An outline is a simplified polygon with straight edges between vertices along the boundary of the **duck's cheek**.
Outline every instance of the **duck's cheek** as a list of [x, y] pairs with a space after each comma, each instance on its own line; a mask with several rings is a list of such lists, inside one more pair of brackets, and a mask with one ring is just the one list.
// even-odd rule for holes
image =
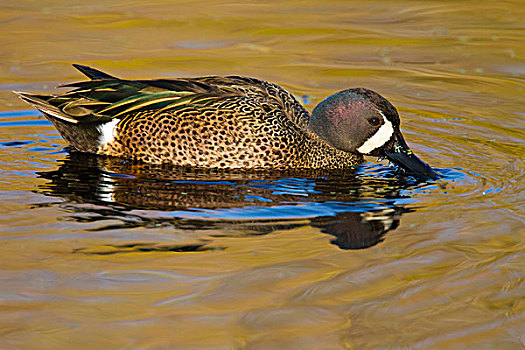
[[384, 118], [384, 124], [380, 128], [357, 149], [357, 151], [363, 154], [369, 154], [373, 151], [381, 147], [387, 143], [391, 138], [394, 132], [394, 129], [392, 123]]

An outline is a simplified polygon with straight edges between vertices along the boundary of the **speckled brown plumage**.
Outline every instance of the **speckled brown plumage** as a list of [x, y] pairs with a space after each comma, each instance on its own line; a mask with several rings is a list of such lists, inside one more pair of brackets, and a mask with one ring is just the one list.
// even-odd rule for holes
[[[95, 80], [65, 85], [74, 89], [62, 95], [48, 96], [25, 94], [20, 95], [41, 110], [54, 124], [68, 142], [78, 150], [154, 163], [172, 163], [177, 165], [216, 168], [342, 168], [354, 166], [362, 161], [362, 156], [336, 149], [307, 129], [309, 114], [291, 94], [274, 84], [255, 79], [242, 77], [212, 77], [131, 81], [118, 79], [87, 67], [78, 66], [79, 70]], [[97, 128], [112, 120], [118, 120], [111, 142], [99, 144], [99, 139], [86, 140], [85, 133], [92, 135]]]
[[185, 105], [179, 109], [160, 112], [147, 111], [127, 116], [117, 125], [115, 141], [100, 148], [98, 153], [136, 159], [151, 163], [164, 163], [171, 162], [177, 165], [224, 168], [320, 168], [333, 166], [338, 167], [355, 165], [357, 159], [350, 154], [333, 149], [291, 121], [286, 114], [279, 110], [264, 110], [259, 99], [243, 96], [231, 96], [204, 101], [197, 104]]

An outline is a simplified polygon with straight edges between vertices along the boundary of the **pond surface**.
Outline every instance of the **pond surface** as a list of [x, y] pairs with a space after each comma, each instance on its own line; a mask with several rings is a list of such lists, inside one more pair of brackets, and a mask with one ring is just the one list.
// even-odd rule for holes
[[[522, 349], [525, 345], [524, 271], [525, 83], [524, 7], [521, 1], [494, 2], [488, 1], [368, 1], [298, 1], [276, 2], [182, 1], [178, 2], [94, 1], [35, 1], [0, 2], [0, 213], [0, 349], [85, 349], [356, 349], [373, 348]], [[51, 123], [14, 96], [10, 90], [52, 92], [57, 84], [84, 79], [69, 64], [87, 64], [124, 78], [143, 78], [212, 75], [248, 75], [278, 83], [296, 95], [310, 109], [333, 92], [351, 87], [366, 87], [381, 93], [399, 109], [405, 138], [415, 152], [444, 175], [438, 182], [423, 183], [399, 175], [388, 163], [371, 158], [352, 172], [228, 172], [148, 166], [71, 152]]]

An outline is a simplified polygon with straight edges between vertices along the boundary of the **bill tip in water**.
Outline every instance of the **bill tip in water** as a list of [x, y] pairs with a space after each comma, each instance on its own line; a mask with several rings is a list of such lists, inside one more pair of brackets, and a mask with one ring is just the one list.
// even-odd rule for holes
[[388, 148], [383, 150], [385, 157], [407, 172], [420, 179], [425, 179], [436, 180], [440, 178], [440, 174], [434, 170], [427, 164], [418, 158], [407, 145], [400, 133], [395, 136], [393, 143]]

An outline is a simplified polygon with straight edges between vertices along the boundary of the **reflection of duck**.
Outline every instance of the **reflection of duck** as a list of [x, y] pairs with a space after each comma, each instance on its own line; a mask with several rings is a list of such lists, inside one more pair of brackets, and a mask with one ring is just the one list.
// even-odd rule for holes
[[169, 163], [181, 166], [195, 166], [208, 168], [279, 169], [303, 168], [310, 169], [346, 169], [363, 162], [363, 155], [381, 156], [422, 177], [435, 179], [438, 175], [410, 151], [401, 134], [399, 116], [393, 105], [380, 95], [370, 90], [360, 88], [341, 91], [324, 100], [309, 114], [292, 95], [277, 85], [251, 78], [237, 76], [146, 80], [122, 80], [89, 67], [74, 65], [93, 80], [65, 85], [74, 89], [64, 94], [50, 96], [20, 93], [20, 97], [40, 110], [57, 128], [66, 141], [80, 151], [116, 156], [157, 164]]
[[335, 236], [335, 239], [331, 241], [342, 249], [357, 249], [370, 247], [382, 241], [385, 233], [398, 227], [401, 214], [409, 210], [394, 206], [384, 209], [379, 209], [372, 211], [355, 213], [355, 212], [342, 213], [332, 217], [324, 217], [312, 219], [312, 226], [319, 227], [323, 233], [327, 233]]
[[[58, 170], [39, 173], [41, 177], [51, 180], [45, 187], [44, 194], [58, 195], [69, 199], [68, 207], [81, 203], [96, 204], [91, 206], [79, 205], [77, 211], [95, 213], [98, 221], [102, 217], [121, 218], [123, 227], [147, 227], [153, 223], [173, 225], [182, 229], [219, 229], [235, 227], [234, 231], [244, 234], [266, 234], [278, 229], [285, 229], [310, 224], [321, 229], [321, 231], [336, 236], [333, 243], [344, 249], [364, 248], [377, 244], [385, 233], [397, 227], [401, 214], [407, 210], [393, 204], [393, 199], [400, 198], [398, 190], [406, 188], [407, 184], [396, 178], [366, 180], [357, 176], [336, 171], [326, 172], [247, 172], [198, 170], [176, 167], [158, 167], [73, 152]], [[89, 220], [87, 214], [81, 220]]]

